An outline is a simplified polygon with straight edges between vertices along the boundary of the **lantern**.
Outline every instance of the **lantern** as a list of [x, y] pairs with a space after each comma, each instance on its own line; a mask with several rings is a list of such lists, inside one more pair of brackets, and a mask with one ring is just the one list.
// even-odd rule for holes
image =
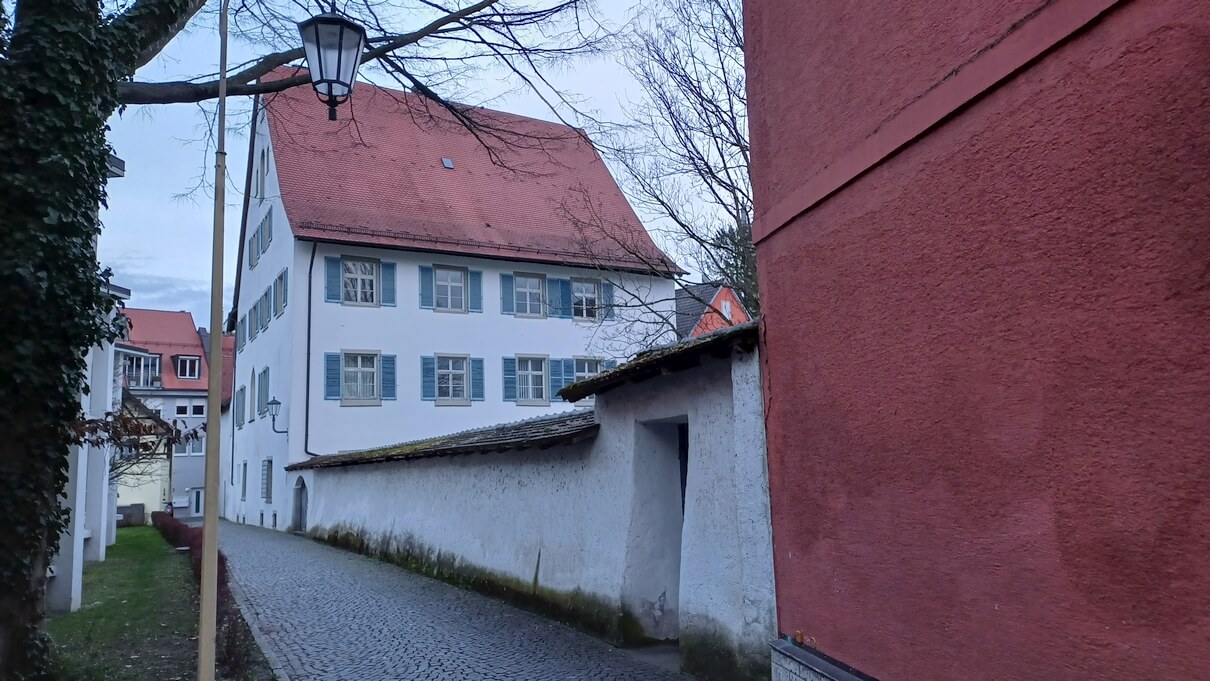
[[320, 100], [329, 106], [329, 120], [337, 120], [335, 108], [347, 100], [354, 86], [366, 40], [366, 32], [361, 26], [335, 13], [326, 13], [311, 18], [298, 24], [303, 43], [306, 60], [313, 86]]

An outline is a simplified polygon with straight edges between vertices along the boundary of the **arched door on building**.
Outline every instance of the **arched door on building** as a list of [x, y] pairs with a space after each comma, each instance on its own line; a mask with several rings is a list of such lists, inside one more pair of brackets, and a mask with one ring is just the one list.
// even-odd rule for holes
[[291, 530], [298, 532], [306, 532], [307, 528], [307, 516], [308, 492], [306, 484], [303, 477], [299, 476], [294, 487], [294, 517]]

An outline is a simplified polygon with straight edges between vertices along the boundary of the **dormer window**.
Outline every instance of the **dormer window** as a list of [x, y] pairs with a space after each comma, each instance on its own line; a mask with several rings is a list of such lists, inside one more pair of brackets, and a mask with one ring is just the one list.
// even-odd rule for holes
[[200, 375], [200, 356], [177, 356], [176, 363], [177, 377], [181, 379], [198, 379]]

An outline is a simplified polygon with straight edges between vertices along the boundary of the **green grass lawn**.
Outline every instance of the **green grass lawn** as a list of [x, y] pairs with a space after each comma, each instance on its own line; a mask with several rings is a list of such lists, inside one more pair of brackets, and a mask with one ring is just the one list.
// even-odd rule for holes
[[63, 678], [70, 681], [100, 679], [107, 681], [165, 681], [194, 678], [196, 662], [197, 594], [187, 557], [176, 552], [153, 527], [119, 528], [116, 543], [108, 549], [106, 561], [86, 565], [84, 574], [82, 606], [78, 612], [51, 617], [47, 627], [55, 643], [57, 662]]

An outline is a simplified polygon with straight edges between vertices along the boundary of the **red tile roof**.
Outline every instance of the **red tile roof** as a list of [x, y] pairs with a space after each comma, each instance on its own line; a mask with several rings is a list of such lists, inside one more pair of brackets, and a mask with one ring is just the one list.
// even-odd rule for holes
[[[500, 134], [480, 133], [497, 158], [447, 111], [419, 96], [360, 83], [338, 122], [329, 122], [310, 85], [264, 97], [281, 193], [290, 225], [298, 238], [536, 261], [640, 269], [680, 270], [654, 244], [592, 145], [575, 128], [481, 108], [472, 109], [472, 116]], [[269, 78], [293, 75], [293, 68], [275, 71]], [[453, 162], [452, 170], [443, 166], [443, 158]]]
[[207, 386], [207, 372], [205, 360], [200, 362], [199, 379], [178, 379], [172, 357], [179, 355], [188, 355], [200, 357], [204, 355], [203, 347], [191, 314], [184, 311], [167, 311], [132, 308], [127, 307], [122, 311], [130, 320], [129, 337], [124, 344], [136, 347], [161, 356], [162, 387], [166, 390], [194, 390], [205, 391]]

